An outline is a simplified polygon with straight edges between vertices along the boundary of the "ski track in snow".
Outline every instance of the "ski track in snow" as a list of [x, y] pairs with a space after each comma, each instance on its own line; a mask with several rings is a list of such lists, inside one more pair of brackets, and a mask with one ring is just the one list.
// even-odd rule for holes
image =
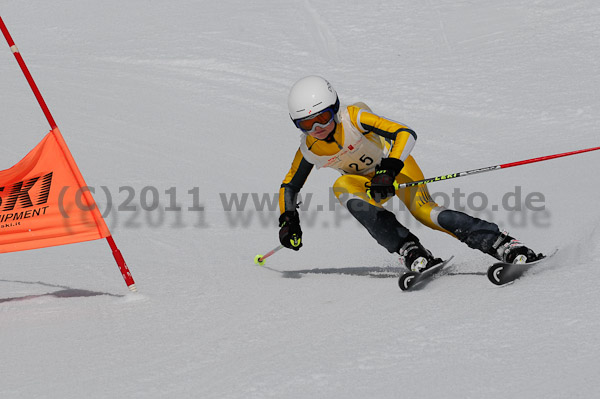
[[[592, 153], [429, 185], [431, 191], [446, 194], [453, 208], [453, 190], [461, 189], [463, 207], [470, 193], [484, 193], [490, 204], [480, 215], [492, 218], [540, 252], [561, 249], [552, 261], [504, 288], [489, 284], [484, 272], [494, 260], [439, 232], [427, 230], [396, 208], [399, 218], [439, 257], [457, 256], [447, 275], [433, 280], [422, 290], [404, 293], [397, 288], [398, 259], [378, 246], [364, 230], [344, 212], [330, 211], [329, 188], [338, 175], [330, 171], [313, 171], [303, 191], [314, 195], [302, 217], [305, 245], [300, 252], [280, 251], [259, 268], [251, 260], [277, 245], [277, 210], [254, 211], [251, 196], [245, 212], [225, 211], [225, 198], [244, 193], [276, 193], [298, 147], [298, 134], [290, 123], [286, 103], [288, 88], [303, 75], [320, 74], [329, 78], [345, 104], [363, 100], [381, 115], [407, 123], [420, 136], [413, 153], [428, 177], [598, 145], [600, 7], [594, 1], [477, 3], [466, 1], [367, 1], [351, 4], [267, 1], [198, 3], [192, 0], [83, 3], [6, 0], [1, 14], [40, 88], [88, 184], [95, 187], [98, 206], [114, 205], [106, 219], [138, 285], [139, 294], [128, 293], [106, 244], [99, 241], [3, 255], [0, 282], [1, 398], [189, 398], [393, 398], [403, 396], [419, 398], [590, 398], [598, 391], [600, 300], [598, 296], [600, 249], [597, 177], [600, 153]], [[0, 114], [3, 128], [3, 170], [18, 162], [47, 133], [47, 125], [8, 48], [0, 52]], [[522, 194], [543, 193], [544, 211], [490, 209], [518, 187]], [[181, 212], [140, 211], [140, 191], [147, 186], [157, 187], [161, 209], [172, 204], [166, 191], [175, 186]], [[134, 189], [137, 212], [116, 211], [126, 198], [123, 185]], [[187, 210], [201, 204], [205, 212]]]

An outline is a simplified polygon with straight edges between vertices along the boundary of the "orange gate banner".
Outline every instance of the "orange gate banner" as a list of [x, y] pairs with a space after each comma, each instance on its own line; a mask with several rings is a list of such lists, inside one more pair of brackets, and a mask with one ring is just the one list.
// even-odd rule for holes
[[58, 128], [53, 128], [34, 149], [17, 164], [9, 169], [0, 171], [0, 253], [11, 252], [67, 244], [104, 238], [110, 235], [109, 230]]

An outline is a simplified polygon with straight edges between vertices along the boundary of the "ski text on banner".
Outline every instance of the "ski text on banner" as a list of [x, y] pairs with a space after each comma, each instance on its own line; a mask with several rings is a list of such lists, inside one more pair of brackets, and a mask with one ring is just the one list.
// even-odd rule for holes
[[53, 128], [30, 153], [17, 164], [9, 169], [0, 171], [0, 253], [26, 250], [104, 238], [111, 235], [58, 128]]

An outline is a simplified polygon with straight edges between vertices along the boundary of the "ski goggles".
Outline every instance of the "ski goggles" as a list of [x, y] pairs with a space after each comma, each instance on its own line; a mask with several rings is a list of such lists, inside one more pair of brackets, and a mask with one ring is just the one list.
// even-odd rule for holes
[[325, 128], [334, 118], [334, 113], [331, 107], [312, 115], [300, 119], [294, 120], [295, 126], [307, 134], [311, 133], [318, 127]]

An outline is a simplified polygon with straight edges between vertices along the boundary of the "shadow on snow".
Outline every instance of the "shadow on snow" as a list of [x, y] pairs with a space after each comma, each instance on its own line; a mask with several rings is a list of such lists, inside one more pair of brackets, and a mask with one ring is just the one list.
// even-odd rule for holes
[[[263, 268], [276, 272], [281, 274], [283, 278], [301, 278], [305, 275], [310, 274], [320, 274], [331, 275], [336, 274], [340, 275], [363, 276], [378, 278], [397, 278], [407, 270], [402, 267], [358, 267], [336, 268], [319, 268], [299, 270], [283, 271], [263, 266]], [[486, 275], [486, 272], [462, 272], [453, 271], [444, 274], [449, 276], [456, 275]]]
[[15, 301], [19, 301], [44, 297], [67, 298], [102, 296], [103, 295], [115, 297], [123, 297], [123, 295], [119, 295], [108, 293], [73, 288], [66, 286], [57, 285], [46, 283], [40, 281], [36, 282], [12, 280], [0, 280], [0, 282], [9, 283], [15, 283], [35, 285], [40, 285], [55, 288], [61, 288], [58, 290], [43, 294], [29, 295], [17, 297], [0, 298], [0, 303]]

